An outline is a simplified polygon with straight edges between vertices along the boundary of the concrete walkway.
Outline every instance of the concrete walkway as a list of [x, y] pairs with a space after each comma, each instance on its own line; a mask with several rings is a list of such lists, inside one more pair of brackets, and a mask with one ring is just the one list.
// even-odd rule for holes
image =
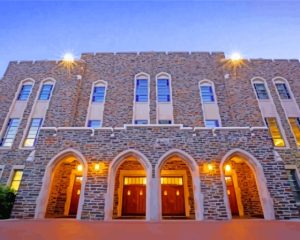
[[290, 239], [288, 240], [300, 239], [300, 221], [275, 221], [253, 220], [212, 221], [204, 221], [200, 222], [190, 221], [166, 221], [157, 223], [153, 223], [130, 221], [116, 221], [112, 222], [92, 221], [79, 221], [71, 219], [51, 219], [47, 220], [12, 220], [0, 221], [0, 240], [21, 240], [25, 239], [36, 240], [34, 239], [42, 240], [47, 239], [56, 240], [63, 239], [65, 240], [70, 239], [74, 240], [81, 239], [87, 240], [92, 239], [112, 240], [116, 239], [135, 240], [161, 239], [168, 240], [197, 240], [201, 239], [218, 240], [242, 240], [246, 239], [253, 240], [266, 240], [270, 239], [275, 240]]

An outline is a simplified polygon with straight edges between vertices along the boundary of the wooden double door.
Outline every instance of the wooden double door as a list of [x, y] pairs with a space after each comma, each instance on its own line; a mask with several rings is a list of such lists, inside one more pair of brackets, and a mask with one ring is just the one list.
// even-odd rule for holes
[[75, 176], [75, 178], [72, 191], [70, 207], [69, 212], [69, 216], [76, 216], [78, 208], [78, 206], [81, 190], [82, 177], [80, 176]]
[[234, 184], [231, 176], [226, 176], [225, 178], [227, 190], [227, 193], [230, 205], [231, 211], [232, 216], [239, 216], [239, 212], [237, 202], [235, 190]]
[[146, 186], [142, 184], [134, 184], [130, 185], [124, 185], [123, 188], [123, 193], [122, 212], [122, 216], [145, 216], [146, 212]]
[[162, 208], [162, 215], [165, 216], [185, 216], [185, 211], [184, 190], [184, 186], [182, 185], [162, 184], [161, 187]]

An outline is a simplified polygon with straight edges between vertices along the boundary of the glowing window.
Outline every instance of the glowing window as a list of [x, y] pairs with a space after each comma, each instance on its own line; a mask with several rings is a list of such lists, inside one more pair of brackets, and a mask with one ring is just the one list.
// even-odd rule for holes
[[285, 83], [277, 83], [275, 84], [279, 95], [281, 99], [291, 99], [291, 96]]
[[276, 118], [266, 118], [265, 120], [268, 127], [273, 140], [274, 146], [279, 147], [284, 147], [285, 145], [285, 143], [279, 128]]
[[11, 147], [15, 138], [20, 123], [20, 119], [16, 118], [11, 118], [13, 119], [9, 119], [5, 133], [3, 138], [1, 139], [0, 146], [5, 147]]
[[137, 79], [136, 82], [136, 102], [148, 102], [148, 80], [146, 79]]
[[300, 146], [300, 118], [290, 118], [288, 119], [292, 129], [292, 131], [294, 135], [298, 146]]
[[182, 177], [161, 177], [161, 184], [168, 185], [183, 185], [183, 181]]
[[25, 101], [28, 100], [29, 97], [31, 92], [32, 87], [31, 83], [30, 85], [28, 84], [24, 84], [26, 85], [23, 85], [18, 96], [17, 100], [21, 101]]
[[24, 143], [24, 147], [31, 147], [35, 146], [40, 127], [41, 127], [43, 119], [41, 118], [33, 118], [31, 121], [30, 127], [26, 138]]
[[14, 170], [14, 174], [12, 179], [11, 184], [10, 186], [13, 190], [18, 191], [22, 178], [23, 174], [23, 170]]
[[264, 83], [254, 83], [255, 90], [257, 95], [258, 99], [269, 99], [269, 97], [267, 91], [267, 90]]
[[146, 185], [146, 177], [124, 177], [124, 185]]
[[37, 99], [42, 100], [49, 100], [50, 98], [53, 87], [53, 85], [51, 84], [44, 84], [42, 87], [41, 91], [40, 92], [39, 98]]

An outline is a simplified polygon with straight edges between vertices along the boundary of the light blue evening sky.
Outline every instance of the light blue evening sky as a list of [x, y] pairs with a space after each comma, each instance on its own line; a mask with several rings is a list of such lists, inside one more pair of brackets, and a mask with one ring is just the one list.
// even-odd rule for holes
[[23, 1], [6, 1], [0, 0], [0, 77], [4, 72], [9, 61], [18, 60], [59, 59], [65, 51], [72, 51], [78, 58], [82, 52], [91, 52], [146, 51], [223, 51], [228, 55], [233, 51], [239, 51], [247, 58], [300, 58], [300, 1], [270, 1], [266, 0], [238, 1], [172, 1], [168, 0], [138, 1]]

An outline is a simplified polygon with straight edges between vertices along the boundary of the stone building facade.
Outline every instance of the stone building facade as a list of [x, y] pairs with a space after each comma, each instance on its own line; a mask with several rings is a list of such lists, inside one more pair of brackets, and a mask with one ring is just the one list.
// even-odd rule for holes
[[191, 52], [143, 52], [139, 53], [85, 53], [68, 69], [60, 62], [51, 61], [21, 62], [10, 62], [4, 76], [0, 82], [0, 124], [1, 128], [0, 165], [0, 183], [14, 187], [18, 191], [11, 218], [41, 218], [74, 217], [93, 220], [134, 219], [157, 221], [164, 219], [224, 220], [238, 217], [243, 218], [287, 219], [299, 217], [300, 129], [300, 64], [298, 60], [265, 60], [261, 59], [245, 60], [238, 67], [221, 53]]

